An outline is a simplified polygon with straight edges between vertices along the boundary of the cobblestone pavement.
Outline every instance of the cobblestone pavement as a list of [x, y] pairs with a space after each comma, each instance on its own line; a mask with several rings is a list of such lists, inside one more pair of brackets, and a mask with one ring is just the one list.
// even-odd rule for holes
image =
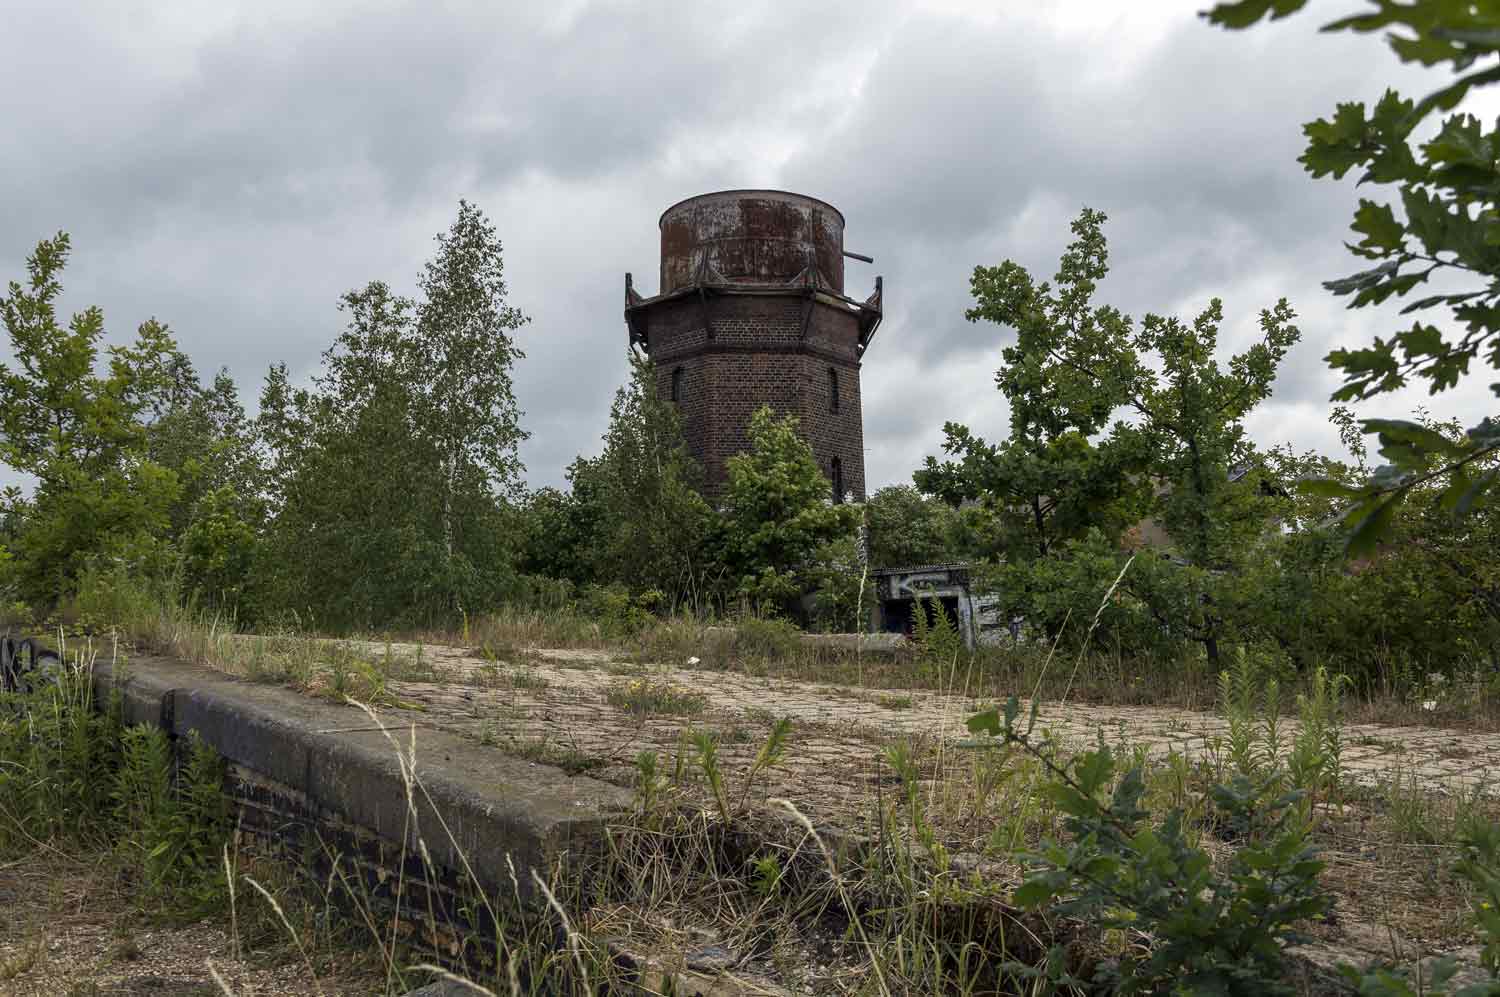
[[[420, 649], [424, 668], [436, 671], [436, 681], [391, 681], [390, 689], [407, 707], [385, 711], [396, 722], [461, 732], [547, 763], [633, 786], [637, 753], [653, 749], [670, 771], [679, 755], [691, 774], [693, 753], [684, 743], [685, 729], [715, 731], [732, 792], [750, 800], [787, 797], [808, 815], [849, 827], [867, 826], [898, 783], [884, 752], [899, 744], [920, 764], [926, 808], [954, 845], [976, 844], [993, 825], [994, 805], [1009, 805], [976, 793], [989, 752], [964, 750], [967, 717], [995, 702], [966, 695], [869, 689], [683, 667], [633, 664], [597, 650], [539, 650], [519, 664], [484, 660], [463, 649], [427, 646]], [[1466, 792], [1484, 786], [1500, 757], [1500, 734], [1362, 724], [1345, 726], [1343, 763], [1350, 778], [1367, 786], [1395, 780], [1436, 793]], [[1068, 747], [1083, 748], [1102, 740], [1161, 758], [1176, 753], [1191, 761], [1216, 759], [1227, 727], [1213, 714], [1176, 709], [1047, 702], [1038, 724]], [[745, 787], [742, 782], [776, 717], [793, 719], [792, 739], [785, 763]], [[640, 695], [669, 689], [688, 694], [698, 706], [679, 715], [634, 714], [609, 702], [630, 691], [632, 682]], [[379, 653], [416, 660], [416, 645], [379, 646]], [[1297, 723], [1283, 720], [1282, 743], [1289, 744]]]
[[[965, 720], [1012, 690], [905, 691], [806, 680], [806, 674], [761, 676], [703, 666], [691, 659], [675, 664], [641, 664], [622, 653], [579, 649], [529, 649], [503, 661], [457, 646], [340, 642], [357, 660], [343, 673], [386, 676], [378, 717], [392, 728], [415, 728], [419, 771], [423, 730], [450, 730], [548, 767], [560, 778], [582, 773], [633, 788], [639, 784], [638, 755], [654, 751], [657, 769], [711, 823], [726, 806], [742, 829], [785, 798], [818, 827], [878, 841], [909, 833], [911, 799], [896, 767], [911, 767], [924, 825], [965, 868], [982, 861], [985, 877], [998, 887], [1018, 878], [1022, 870], [1001, 858], [1054, 827], [1054, 816], [1036, 791], [1039, 769], [1004, 750], [971, 750]], [[1336, 806], [1323, 804], [1317, 842], [1334, 913], [1313, 932], [1327, 965], [1445, 952], [1473, 942], [1469, 901], [1450, 873], [1458, 851], [1451, 833], [1463, 811], [1500, 818], [1500, 797], [1487, 783], [1500, 757], [1500, 734], [1422, 726], [1346, 724], [1342, 760], [1347, 779], [1382, 791], [1344, 794]], [[1150, 781], [1152, 809], [1193, 804], [1196, 790], [1176, 761], [1224, 767], [1227, 724], [1211, 711], [1048, 701], [1041, 710], [1039, 725], [1064, 746], [1082, 749], [1100, 741], [1162, 761]], [[725, 788], [720, 800], [710, 791], [689, 733], [713, 733]], [[754, 763], [778, 717], [793, 721], [785, 758], [767, 770]], [[765, 822], [765, 847], [804, 847], [800, 828]], [[1287, 749], [1298, 727], [1290, 717], [1280, 720], [1280, 743]], [[632, 711], [625, 706], [630, 696], [651, 700], [656, 711]], [[1226, 843], [1205, 833], [1202, 847], [1221, 855]], [[368, 730], [369, 718], [350, 710], [350, 725]], [[351, 662], [338, 651], [318, 660]]]

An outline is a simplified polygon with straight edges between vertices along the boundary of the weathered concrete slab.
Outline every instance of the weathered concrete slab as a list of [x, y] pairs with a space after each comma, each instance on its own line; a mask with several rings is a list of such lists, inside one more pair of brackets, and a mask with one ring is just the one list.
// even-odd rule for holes
[[871, 652], [894, 653], [910, 647], [911, 643], [904, 635], [895, 633], [807, 633], [801, 635], [800, 639], [804, 646], [820, 647], [851, 652]]
[[422, 987], [407, 993], [404, 997], [477, 997], [492, 992], [474, 985], [457, 981], [442, 980]]
[[[910, 647], [910, 642], [902, 633], [859, 633], [799, 633], [798, 640], [804, 647], [808, 647], [849, 652], [874, 653], [894, 653]], [[702, 628], [706, 640], [732, 641], [738, 632], [734, 626], [713, 625]], [[554, 658], [559, 655], [559, 649], [547, 649], [541, 652], [544, 656]], [[612, 657], [608, 653], [592, 652], [595, 656], [608, 660]]]
[[107, 702], [112, 692], [121, 695], [124, 722], [129, 725], [145, 723], [171, 729], [175, 690], [205, 683], [228, 685], [232, 682], [225, 676], [189, 664], [163, 659], [147, 659], [149, 666], [137, 669], [134, 658], [125, 663], [117, 665], [97, 663], [93, 671], [96, 700], [101, 704]]
[[157, 723], [179, 737], [194, 732], [228, 761], [305, 796], [308, 802], [372, 832], [395, 847], [417, 850], [419, 836], [433, 862], [461, 874], [470, 869], [486, 888], [512, 893], [511, 862], [525, 899], [531, 898], [530, 868], [544, 873], [566, 854], [575, 858], [602, 848], [606, 820], [630, 807], [629, 791], [584, 776], [568, 777], [553, 767], [534, 765], [448, 732], [409, 726], [383, 732], [366, 712], [350, 706], [315, 700], [287, 689], [238, 681], [207, 669], [161, 658], [134, 658], [118, 677], [107, 665], [95, 668], [96, 691], [102, 700], [115, 688], [122, 694], [127, 723]]

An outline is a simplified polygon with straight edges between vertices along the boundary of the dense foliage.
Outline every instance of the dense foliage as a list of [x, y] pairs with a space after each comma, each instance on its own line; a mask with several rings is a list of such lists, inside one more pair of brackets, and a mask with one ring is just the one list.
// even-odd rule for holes
[[[992, 584], [1011, 613], [1026, 616], [1050, 638], [1060, 637], [1073, 613], [1090, 608], [1120, 578], [1134, 612], [1112, 609], [1102, 621], [1111, 637], [1139, 649], [1197, 643], [1217, 662], [1220, 642], [1233, 632], [1229, 593], [1274, 531], [1283, 489], [1270, 480], [1265, 460], [1247, 437], [1243, 420], [1270, 395], [1278, 365], [1299, 335], [1285, 301], [1261, 315], [1262, 340], [1222, 363], [1216, 357], [1222, 308], [1215, 299], [1190, 324], [1170, 316], [1148, 315], [1138, 324], [1117, 309], [1092, 300], [1109, 267], [1103, 214], [1086, 208], [1076, 220], [1054, 284], [1038, 283], [1017, 263], [977, 268], [971, 281], [976, 304], [968, 316], [1013, 327], [1017, 343], [1004, 349], [996, 382], [1011, 404], [1010, 436], [1002, 445], [989, 445], [956, 423], [946, 425], [948, 462], [932, 460], [916, 476], [919, 486], [955, 502], [974, 501], [989, 511], [994, 527]], [[1152, 553], [1125, 571], [1129, 552], [1149, 547]]]
[[[522, 490], [515, 447], [524, 436], [511, 387], [522, 315], [507, 303], [499, 239], [478, 209], [464, 203], [420, 281], [421, 299], [402, 298], [378, 280], [343, 296], [346, 325], [305, 387], [280, 365], [268, 372], [256, 418], [248, 419], [227, 373], [204, 384], [161, 323], [145, 322], [132, 345], [100, 351], [104, 316], [89, 308], [65, 325], [55, 312], [68, 238], [45, 240], [1, 304], [17, 365], [0, 371], [12, 391], [38, 402], [5, 410], [5, 459], [38, 481], [30, 495], [7, 492], [0, 563], [12, 597], [43, 608], [69, 597], [82, 574], [122, 572], [148, 579], [164, 597], [191, 599], [261, 628], [284, 622], [333, 630], [451, 622], [514, 602], [576, 603], [620, 633], [639, 628], [650, 612], [765, 613], [836, 631], [862, 628], [874, 597], [870, 568], [965, 560], [1026, 634], [1138, 654], [1217, 657], [1224, 642], [1263, 646], [1292, 669], [1322, 664], [1386, 686], [1491, 663], [1500, 644], [1500, 576], [1486, 552], [1497, 544], [1495, 509], [1483, 502], [1456, 520], [1438, 474], [1409, 485], [1376, 556], [1348, 563], [1337, 495], [1292, 486], [1314, 476], [1353, 490], [1369, 477], [1357, 425], [1346, 409], [1334, 410], [1358, 461], [1350, 465], [1249, 440], [1244, 418], [1272, 392], [1277, 368], [1298, 333], [1284, 301], [1261, 315], [1261, 341], [1220, 361], [1216, 301], [1190, 322], [1151, 314], [1139, 323], [1096, 298], [1109, 266], [1103, 213], [1083, 211], [1053, 283], [1039, 283], [1015, 263], [975, 269], [971, 318], [1016, 329], [995, 380], [1013, 411], [1009, 436], [996, 445], [949, 423], [945, 462], [929, 459], [910, 485], [881, 489], [862, 505], [836, 503], [793, 419], [758, 412], [714, 506], [705, 496], [674, 405], [659, 396], [651, 362], [633, 354], [598, 456], [575, 460], [565, 489]], [[1421, 432], [1465, 446], [1462, 428], [1418, 416]], [[1496, 456], [1477, 455], [1470, 473], [1489, 473]]]
[[[1500, 422], [1357, 417], [1341, 404], [1330, 410], [1351, 462], [1251, 437], [1248, 427], [1301, 334], [1285, 299], [1259, 313], [1258, 335], [1235, 351], [1220, 341], [1224, 308], [1212, 298], [1194, 315], [1129, 315], [1099, 299], [1111, 265], [1103, 212], [1083, 208], [1051, 282], [1010, 261], [973, 269], [968, 321], [990, 323], [1003, 340], [994, 381], [1010, 412], [1003, 439], [945, 422], [942, 455], [859, 503], [833, 494], [794, 416], [758, 409], [718, 491], [706, 492], [676, 405], [662, 397], [651, 360], [632, 351], [597, 454], [574, 459], [564, 488], [526, 489], [518, 447], [526, 437], [514, 390], [526, 316], [510, 302], [498, 231], [477, 207], [463, 201], [408, 298], [377, 279], [339, 299], [345, 325], [305, 380], [281, 364], [267, 372], [252, 419], [226, 371], [205, 382], [163, 323], [148, 318], [126, 345], [108, 346], [100, 309], [59, 315], [69, 236], [43, 239], [0, 301], [11, 360], [0, 365], [0, 458], [32, 484], [6, 490], [0, 512], [0, 593], [16, 613], [101, 605], [99, 589], [186, 603], [250, 629], [290, 626], [336, 632], [469, 624], [474, 616], [509, 607], [568, 609], [606, 637], [637, 636], [666, 614], [737, 618], [734, 652], [784, 658], [801, 644], [794, 623], [838, 632], [864, 628], [875, 593], [872, 568], [962, 562], [1019, 641], [1105, 651], [1116, 663], [1217, 673], [1227, 731], [1217, 752], [1238, 774], [1212, 786], [1197, 822], [1232, 848], [1212, 857], [1183, 808], [1149, 813], [1142, 768], [1104, 745], [1067, 759], [1020, 720], [1019, 699], [970, 719], [971, 748], [1026, 755], [1061, 819], [1030, 852], [1015, 901], [1136, 941], [1087, 966], [1070, 965], [1058, 945], [1043, 965], [1008, 967], [1039, 985], [1124, 993], [1287, 993], [1286, 945], [1328, 908], [1309, 820], [1339, 776], [1339, 701], [1346, 687], [1413, 693], [1461, 676], [1492, 688], [1500, 654]], [[1345, 380], [1329, 403], [1371, 399], [1418, 381], [1441, 393], [1481, 364], [1500, 369], [1500, 135], [1467, 113], [1428, 120], [1500, 75], [1492, 63], [1417, 103], [1389, 91], [1371, 110], [1353, 102], [1306, 126], [1308, 172], [1393, 188], [1400, 205], [1361, 200], [1351, 250], [1376, 266], [1325, 285], [1356, 307], [1377, 306], [1452, 272], [1474, 285], [1414, 299], [1401, 313], [1447, 312], [1461, 333], [1426, 322], [1326, 358]], [[42, 693], [0, 694], [0, 845], [102, 829], [143, 879], [146, 896], [212, 907], [225, 824], [219, 761], [200, 745], [175, 762], [161, 732], [121, 729], [114, 710], [95, 711], [87, 676], [75, 669]], [[1500, 54], [1500, 17], [1478, 3], [1374, 1], [1375, 12], [1334, 22], [1333, 30], [1393, 29], [1389, 44], [1402, 59], [1465, 71]], [[1459, 874], [1476, 891], [1485, 967], [1500, 971], [1500, 830], [1478, 821], [1464, 828]], [[965, 639], [938, 601], [917, 599], [911, 666], [957, 678]], [[1306, 0], [1240, 0], [1208, 14], [1231, 29], [1298, 12]], [[1414, 994], [1412, 982], [1389, 972], [1344, 970], [1363, 994]], [[714, 734], [693, 742], [723, 817], [734, 814], [717, 776]], [[1297, 730], [1280, 759], [1281, 688], [1296, 685]], [[917, 814], [917, 767], [896, 747], [886, 753]], [[666, 694], [641, 679], [609, 698], [627, 711]], [[785, 721], [754, 765], [774, 765]], [[1364, 437], [1373, 433], [1386, 465], [1370, 468]], [[1439, 962], [1432, 979], [1445, 988], [1454, 964]], [[1500, 994], [1494, 979], [1458, 992]]]
[[1175, 809], [1158, 822], [1143, 804], [1146, 788], [1141, 766], [1122, 767], [1107, 744], [1060, 763], [1037, 742], [1035, 712], [1021, 725], [1019, 701], [1013, 698], [1004, 707], [971, 717], [970, 731], [1032, 753], [1050, 774], [1040, 789], [1061, 811], [1067, 839], [1049, 839], [1027, 857], [1033, 871], [1013, 895], [1018, 907], [1050, 909], [1104, 931], [1140, 932], [1155, 943], [1088, 968], [1079, 978], [1062, 971], [1060, 946], [1043, 968], [1017, 967], [1022, 973], [1098, 993], [1129, 994], [1177, 993], [1247, 995], [1296, 993], [1287, 979], [1284, 946], [1299, 938], [1298, 926], [1327, 912], [1332, 903], [1317, 881], [1323, 866], [1295, 809], [1301, 794], [1283, 789], [1275, 777], [1257, 783], [1243, 775], [1212, 788], [1213, 821], [1238, 842], [1228, 862], [1217, 864], [1192, 839], [1183, 811]]
[[121, 874], [135, 883], [141, 901], [155, 912], [193, 915], [221, 906], [225, 900], [224, 853], [233, 827], [223, 792], [225, 763], [195, 735], [176, 753], [165, 731], [151, 725], [123, 726], [118, 698], [108, 704], [95, 703], [91, 672], [84, 661], [64, 662], [55, 681], [24, 692], [0, 691], [0, 844], [13, 854], [35, 847], [54, 848], [54, 843], [103, 843], [118, 858]]
[[[83, 578], [136, 577], [157, 593], [261, 629], [290, 625], [336, 631], [455, 624], [506, 606], [574, 607], [628, 633], [655, 614], [774, 615], [834, 631], [864, 627], [874, 595], [872, 568], [963, 561], [1005, 622], [1021, 619], [1020, 638], [1104, 648], [1123, 660], [1213, 664], [1233, 644], [1282, 670], [1330, 669], [1382, 687], [1419, 685], [1431, 674], [1490, 670], [1500, 654], [1500, 524], [1489, 486], [1500, 472], [1493, 421], [1467, 428], [1426, 415], [1372, 421], [1332, 408], [1353, 463], [1251, 437], [1247, 429], [1300, 333], [1285, 300], [1262, 311], [1256, 340], [1231, 351], [1220, 340], [1223, 308], [1212, 299], [1194, 316], [1127, 315], [1103, 299], [1110, 260], [1103, 212], [1083, 209], [1050, 282], [1009, 261], [973, 269], [968, 320], [995, 326], [1008, 427], [998, 439], [948, 422], [941, 455], [861, 504], [837, 502], [793, 419], [757, 412], [719, 490], [706, 494], [675, 404], [661, 397], [650, 360], [632, 353], [599, 450], [570, 464], [566, 488], [525, 489], [518, 447], [526, 436], [514, 394], [526, 316], [510, 301], [499, 234], [479, 208], [462, 201], [407, 297], [378, 279], [341, 297], [344, 326], [307, 376], [273, 365], [251, 419], [227, 372], [203, 380], [164, 324], [150, 318], [127, 345], [109, 346], [100, 309], [58, 314], [69, 237], [43, 239], [0, 302], [12, 360], [0, 366], [0, 385], [16, 403], [0, 411], [0, 457], [32, 484], [7, 490], [0, 511], [0, 581], [5, 599], [41, 611], [70, 602]], [[1400, 203], [1360, 202], [1353, 250], [1376, 267], [1327, 286], [1357, 307], [1376, 306], [1451, 272], [1480, 284], [1413, 300], [1407, 312], [1452, 314], [1456, 335], [1425, 321], [1365, 348], [1328, 355], [1346, 381], [1332, 401], [1372, 398], [1414, 380], [1442, 391], [1479, 364], [1498, 365], [1495, 133], [1467, 114], [1431, 118], [1500, 73], [1479, 69], [1419, 103], [1389, 93], [1371, 109], [1351, 103], [1309, 126], [1304, 164], [1316, 177], [1353, 172]], [[1394, 31], [1390, 43], [1401, 59], [1463, 70], [1497, 52], [1491, 15], [1469, 4], [1384, 2], [1331, 28]], [[1216, 7], [1210, 19], [1233, 28], [1299, 11], [1301, 0], [1246, 0]], [[1372, 431], [1386, 467], [1368, 467], [1363, 435]]]
[[458, 216], [420, 278], [421, 299], [407, 299], [377, 280], [342, 297], [348, 322], [307, 389], [293, 387], [285, 367], [272, 368], [263, 388], [258, 425], [275, 521], [267, 536], [262, 582], [265, 608], [308, 612], [317, 623], [341, 627], [439, 621], [495, 604], [515, 581], [508, 501], [519, 489], [517, 445], [523, 436], [512, 388], [511, 366], [522, 355], [512, 336], [526, 318], [507, 302], [500, 241], [479, 209], [461, 202]]
[[0, 307], [15, 366], [0, 366], [0, 390], [20, 404], [7, 404], [0, 413], [0, 456], [10, 466], [37, 479], [29, 499], [12, 490], [6, 543], [18, 593], [29, 600], [43, 599], [73, 583], [88, 557], [108, 557], [150, 571], [183, 486], [177, 472], [152, 458], [148, 442], [148, 422], [155, 413], [173, 407], [171, 369], [180, 355], [166, 327], [153, 320], [143, 323], [133, 344], [99, 353], [105, 323], [99, 308], [88, 308], [64, 324], [56, 309], [70, 244], [66, 233], [40, 243], [27, 263], [27, 283], [11, 282]]
[[860, 513], [852, 506], [830, 502], [830, 485], [819, 469], [809, 447], [799, 436], [796, 417], [777, 418], [767, 406], [753, 414], [748, 430], [750, 449], [728, 459], [723, 513], [716, 525], [715, 543], [737, 594], [762, 611], [787, 609], [808, 587], [802, 571], [822, 544], [853, 533]]
[[500, 240], [480, 209], [461, 201], [456, 218], [418, 277], [418, 297], [404, 297], [378, 279], [342, 296], [346, 324], [307, 381], [299, 383], [284, 364], [269, 369], [251, 420], [226, 372], [204, 385], [163, 324], [147, 321], [131, 345], [101, 350], [104, 316], [93, 307], [65, 322], [55, 313], [70, 242], [65, 233], [41, 243], [29, 261], [28, 281], [12, 283], [0, 305], [16, 364], [0, 367], [0, 384], [23, 403], [4, 408], [1, 458], [37, 482], [29, 494], [10, 488], [0, 515], [0, 581], [9, 599], [43, 611], [71, 599], [82, 577], [142, 579], [162, 598], [190, 600], [258, 628], [293, 625], [334, 631], [451, 623], [520, 600], [579, 604], [636, 627], [649, 609], [804, 614], [801, 596], [817, 588], [832, 596], [830, 618], [852, 626], [847, 579], [864, 562], [855, 543], [858, 508], [836, 503], [794, 421], [762, 411], [749, 429], [749, 452], [733, 461], [718, 510], [704, 497], [700, 470], [688, 452], [677, 407], [659, 398], [650, 360], [632, 353], [598, 457], [580, 456], [568, 470], [569, 490], [523, 488], [517, 446], [525, 437], [513, 390], [513, 367], [525, 356], [514, 338], [527, 318], [509, 302]]
[[633, 353], [629, 357], [631, 380], [615, 396], [602, 454], [592, 459], [580, 457], [569, 470], [572, 498], [542, 495], [532, 500], [541, 528], [531, 534], [530, 566], [545, 575], [549, 559], [570, 558], [577, 562], [552, 575], [578, 582], [616, 582], [638, 592], [658, 591], [677, 604], [701, 604], [709, 584], [704, 542], [713, 512], [701, 494], [701, 472], [688, 452], [677, 408], [657, 394], [654, 369], [646, 358]]

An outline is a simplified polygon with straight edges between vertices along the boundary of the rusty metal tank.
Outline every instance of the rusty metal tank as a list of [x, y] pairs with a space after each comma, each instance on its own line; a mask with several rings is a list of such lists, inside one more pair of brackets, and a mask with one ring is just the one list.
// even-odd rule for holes
[[797, 278], [811, 263], [816, 266], [821, 284], [842, 295], [844, 283], [843, 250], [844, 216], [825, 201], [794, 193], [771, 190], [729, 190], [693, 196], [670, 207], [660, 217], [661, 249], [660, 293], [665, 294], [697, 282], [701, 272], [708, 281], [751, 284], [784, 284]]

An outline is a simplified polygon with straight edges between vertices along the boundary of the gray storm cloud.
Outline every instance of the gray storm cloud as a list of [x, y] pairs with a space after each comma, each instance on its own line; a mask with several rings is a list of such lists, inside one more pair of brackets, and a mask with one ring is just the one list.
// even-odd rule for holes
[[[1003, 436], [1006, 412], [991, 379], [1005, 331], [963, 321], [971, 268], [1010, 257], [1049, 277], [1081, 205], [1107, 211], [1115, 267], [1101, 294], [1131, 313], [1197, 311], [1214, 294], [1226, 299], [1225, 349], [1253, 336], [1257, 311], [1285, 295], [1301, 313], [1304, 341], [1254, 428], [1264, 441], [1333, 449], [1324, 403], [1333, 382], [1319, 360], [1334, 344], [1364, 340], [1396, 319], [1346, 312], [1318, 284], [1356, 267], [1341, 247], [1354, 194], [1347, 186], [1310, 181], [1297, 163], [1301, 124], [1347, 99], [1374, 99], [1392, 80], [1415, 92], [1425, 87], [1372, 40], [1317, 36], [1318, 14], [1240, 35], [1213, 31], [1184, 3], [1123, 20], [1110, 5], [1059, 5], [1055, 14], [908, 10], [896, 4], [759, 5], [735, 4], [426, 5], [130, 8], [21, 6], [0, 35], [0, 92], [8, 127], [0, 143], [0, 273], [14, 279], [35, 240], [67, 228], [77, 248], [67, 279], [69, 304], [100, 303], [116, 341], [150, 315], [168, 322], [203, 371], [227, 364], [252, 405], [267, 364], [283, 361], [305, 375], [339, 328], [338, 293], [377, 277], [407, 287], [462, 196], [483, 205], [501, 230], [513, 301], [531, 316], [516, 384], [532, 438], [523, 451], [532, 484], [557, 483], [574, 455], [596, 451], [613, 389], [623, 378], [622, 273], [655, 289], [657, 214], [678, 198], [721, 187], [774, 186], [807, 191], [844, 210], [850, 248], [876, 256], [876, 266], [850, 266], [852, 292], [885, 275], [888, 313], [863, 370], [868, 467], [872, 485], [905, 480], [951, 417]], [[1479, 415], [1483, 394], [1469, 388], [1431, 403], [1438, 414]]]

